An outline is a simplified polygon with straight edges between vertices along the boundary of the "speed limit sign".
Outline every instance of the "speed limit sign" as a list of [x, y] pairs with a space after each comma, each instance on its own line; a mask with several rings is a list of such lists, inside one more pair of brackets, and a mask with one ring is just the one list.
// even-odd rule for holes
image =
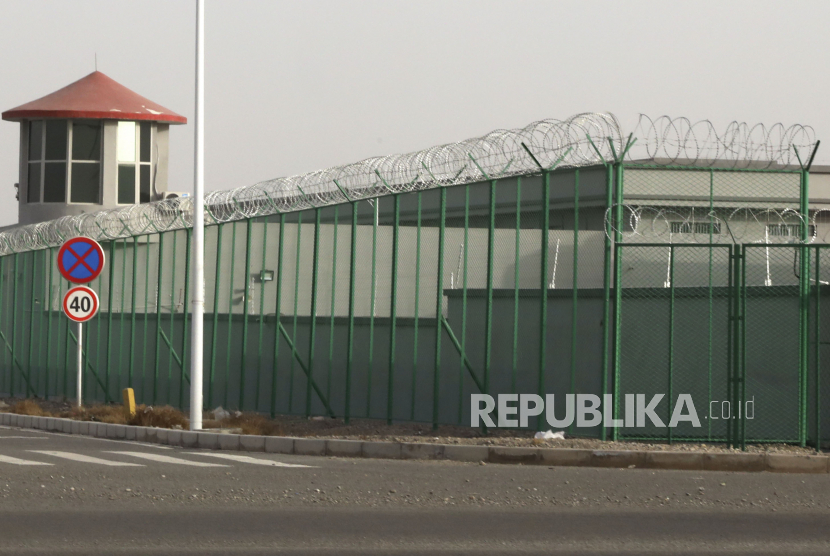
[[85, 286], [78, 286], [69, 290], [64, 297], [63, 305], [63, 309], [68, 318], [76, 322], [82, 323], [91, 319], [98, 312], [99, 302], [97, 294], [91, 289]]

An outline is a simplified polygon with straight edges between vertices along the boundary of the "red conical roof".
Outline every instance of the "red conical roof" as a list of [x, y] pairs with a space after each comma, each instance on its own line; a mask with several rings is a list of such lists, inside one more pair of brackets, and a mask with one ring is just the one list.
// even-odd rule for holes
[[53, 93], [2, 113], [2, 120], [15, 121], [26, 119], [45, 119], [54, 118], [132, 120], [154, 121], [175, 124], [183, 124], [187, 122], [186, 118], [137, 94], [100, 72], [96, 71], [83, 78]]

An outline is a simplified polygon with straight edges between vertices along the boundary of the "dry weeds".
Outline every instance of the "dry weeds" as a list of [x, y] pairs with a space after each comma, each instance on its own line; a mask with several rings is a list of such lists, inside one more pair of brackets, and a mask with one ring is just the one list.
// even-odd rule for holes
[[49, 415], [48, 413], [43, 411], [38, 403], [32, 400], [25, 400], [19, 401], [10, 406], [9, 410], [10, 412], [22, 415], [41, 416], [45, 416]]

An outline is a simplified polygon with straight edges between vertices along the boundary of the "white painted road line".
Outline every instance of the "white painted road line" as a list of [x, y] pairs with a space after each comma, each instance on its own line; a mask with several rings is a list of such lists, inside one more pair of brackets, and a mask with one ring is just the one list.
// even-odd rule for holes
[[136, 457], [158, 462], [166, 463], [199, 467], [228, 467], [227, 465], [192, 461], [158, 454], [151, 453], [124, 451], [108, 451], [107, 453], [124, 455]]
[[259, 465], [279, 467], [300, 468], [309, 468], [314, 466], [294, 464], [290, 464], [264, 459], [255, 458], [243, 455], [232, 454], [211, 452], [188, 452], [188, 454], [214, 457], [238, 462]]
[[54, 465], [50, 463], [38, 462], [29, 460], [25, 460], [7, 456], [0, 455], [0, 463], [6, 463], [15, 465], [28, 466], [51, 466]]
[[30, 452], [42, 454], [66, 459], [85, 463], [89, 463], [116, 467], [125, 466], [142, 467], [145, 465], [139, 464], [122, 462], [107, 460], [70, 452], [56, 451], [51, 451], [29, 450]]

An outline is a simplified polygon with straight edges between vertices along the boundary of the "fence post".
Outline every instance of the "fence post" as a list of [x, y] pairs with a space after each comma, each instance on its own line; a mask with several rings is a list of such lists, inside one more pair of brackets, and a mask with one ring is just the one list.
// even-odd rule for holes
[[[671, 420], [672, 410], [673, 389], [674, 335], [675, 296], [675, 281], [674, 277], [675, 263], [675, 245], [669, 245], [670, 255], [669, 283], [670, 293], [669, 320], [669, 328], [668, 332], [669, 340], [669, 353], [668, 357], [669, 361], [668, 376], [668, 413], [667, 426]], [[668, 439], [669, 445], [673, 443], [672, 427], [668, 427]]]
[[[52, 336], [51, 332], [52, 328], [52, 299], [53, 277], [52, 248], [49, 248], [45, 253], [45, 263], [49, 268], [49, 278], [48, 289], [44, 296], [44, 302], [48, 303], [46, 339], [47, 350], [46, 357], [45, 380], [44, 390], [46, 399], [48, 400], [49, 394], [50, 358], [52, 344], [51, 343]], [[0, 293], [0, 308], [2, 307], [2, 294]], [[2, 292], [2, 280], [0, 277], [0, 292]], [[0, 274], [2, 274], [2, 269], [0, 266]]]
[[411, 397], [410, 420], [415, 421], [416, 392], [417, 382], [418, 354], [419, 309], [420, 295], [420, 274], [421, 252], [421, 200], [422, 194], [419, 190], [417, 194], [417, 214], [415, 268], [415, 288], [414, 311], [413, 348], [413, 363], [411, 391]]
[[433, 377], [433, 401], [432, 418], [433, 430], [437, 430], [438, 426], [439, 410], [440, 380], [441, 356], [441, 342], [443, 315], [443, 280], [446, 204], [446, 188], [440, 187], [440, 213], [438, 247], [438, 265], [436, 277], [436, 330], [435, 361]]
[[159, 366], [161, 321], [161, 308], [163, 255], [164, 234], [159, 232], [157, 280], [156, 311], [155, 351], [154, 364], [154, 377], [152, 395], [152, 405], [156, 405], [158, 390]]
[[348, 339], [346, 369], [346, 373], [344, 417], [346, 425], [350, 422], [351, 412], [351, 387], [352, 369], [354, 345], [354, 312], [356, 269], [357, 226], [358, 212], [358, 206], [356, 202], [352, 202], [352, 215], [350, 245], [350, 270], [348, 312]]
[[243, 328], [239, 384], [239, 400], [238, 407], [240, 411], [244, 411], [245, 384], [247, 365], [248, 331], [249, 302], [251, 277], [250, 272], [251, 247], [252, 233], [252, 218], [246, 219], [246, 240], [245, 263], [243, 294]]
[[[35, 311], [35, 300], [36, 296], [35, 289], [35, 285], [37, 282], [36, 253], [31, 251], [32, 266], [31, 287], [31, 291], [29, 333], [29, 347], [27, 361], [27, 370], [26, 372], [31, 382], [32, 378], [32, 359], [34, 354], [33, 350], [35, 339], [34, 331]], [[33, 394], [36, 394], [36, 386]]]
[[106, 392], [105, 399], [110, 393], [111, 354], [112, 334], [112, 327], [114, 276], [115, 259], [114, 255], [115, 251], [115, 240], [111, 240], [109, 247], [109, 260], [108, 299], [107, 337], [106, 352], [105, 386]]
[[519, 310], [520, 262], [521, 230], [521, 194], [522, 178], [517, 176], [516, 193], [516, 208], [515, 217], [516, 221], [515, 226], [514, 260], [513, 323], [512, 358], [511, 393], [517, 393], [518, 363], [518, 332]]
[[316, 207], [315, 212], [314, 239], [313, 248], [312, 275], [311, 283], [312, 285], [310, 315], [311, 323], [309, 337], [309, 352], [307, 365], [308, 371], [306, 390], [306, 408], [305, 413], [308, 418], [311, 414], [311, 401], [312, 383], [314, 372], [314, 356], [316, 333], [317, 301], [317, 283], [319, 271], [319, 256], [321, 209]]
[[16, 336], [17, 314], [18, 290], [18, 275], [19, 253], [14, 253], [13, 258], [14, 263], [13, 270], [13, 298], [11, 346], [10, 385], [10, 395], [15, 396], [15, 372], [14, 372], [16, 360]]
[[[623, 164], [617, 161], [614, 165], [615, 179], [615, 196], [614, 215], [615, 237], [614, 241], [615, 249], [613, 265], [614, 308], [612, 367], [613, 367], [614, 419], [619, 418], [620, 388], [621, 325], [622, 293], [622, 249], [623, 203]], [[616, 426], [612, 431], [612, 440], [616, 441], [620, 437]]]
[[[257, 360], [256, 391], [256, 397], [254, 407], [254, 411], [258, 411], [259, 407], [263, 354], [264, 328], [265, 316], [264, 312], [265, 290], [265, 282], [262, 278], [262, 274], [260, 274], [260, 292], [259, 315], [258, 352]], [[266, 257], [267, 251], [267, 242], [268, 222], [267, 217], [263, 222], [263, 234], [262, 257], [261, 270], [265, 270], [267, 263]]]
[[213, 304], [212, 332], [210, 367], [207, 402], [208, 407], [212, 407], [214, 402], [213, 396], [215, 376], [217, 345], [219, 306], [221, 276], [222, 264], [222, 232], [225, 224], [217, 224], [217, 250], [215, 272], [215, 278]]
[[[128, 387], [135, 388], [133, 382], [135, 351], [135, 332], [136, 310], [136, 286], [137, 264], [137, 244], [138, 236], [133, 236], [132, 268], [131, 289], [131, 316], [130, 339], [129, 354], [128, 377]], [[143, 393], [143, 388], [139, 392]], [[146, 345], [143, 347], [146, 349]], [[146, 312], [145, 317], [146, 320]]]
[[[579, 185], [580, 173], [578, 168], [574, 172], [574, 191], [573, 258], [572, 281], [572, 321], [571, 326], [571, 361], [570, 392], [576, 394], [577, 325], [578, 313], [578, 268], [579, 236]], [[599, 428], [604, 429], [604, 423], [601, 423]], [[572, 423], [570, 428], [573, 432], [574, 423]]]
[[[542, 202], [541, 209], [542, 215], [541, 240], [540, 307], [539, 359], [539, 365], [537, 383], [537, 394], [545, 400], [546, 349], [547, 339], [547, 316], [548, 286], [549, 282], [548, 275], [549, 223], [550, 214], [549, 210], [550, 192], [549, 184], [550, 180], [550, 171], [542, 170]], [[537, 429], [542, 430], [545, 421], [537, 418]]]
[[387, 388], [387, 424], [391, 425], [393, 417], [394, 386], [395, 370], [396, 332], [397, 308], [397, 296], [398, 262], [399, 258], [398, 251], [399, 245], [400, 205], [400, 196], [396, 193], [393, 197], [394, 209], [391, 273], [390, 312], [390, 333], [389, 364]]
[[232, 224], [230, 267], [229, 288], [228, 311], [228, 321], [227, 342], [226, 363], [224, 381], [224, 407], [227, 408], [229, 403], [230, 370], [232, 342], [233, 336], [232, 332], [233, 328], [233, 293], [235, 265], [236, 237], [236, 220]]
[[821, 452], [821, 388], [820, 363], [821, 345], [820, 322], [820, 292], [821, 288], [820, 275], [820, 247], [816, 246], [815, 263], [815, 378], [814, 383], [815, 393], [815, 446], [817, 454]]
[[285, 224], [285, 215], [284, 213], [280, 215], [278, 249], [277, 274], [275, 278], [276, 286], [274, 347], [272, 380], [271, 387], [271, 404], [270, 409], [272, 418], [276, 415], [276, 388], [277, 384], [279, 361], [280, 323], [282, 295], [282, 284], [283, 262], [284, 246]]
[[[603, 276], [603, 307], [601, 377], [603, 399], [608, 390], [609, 347], [611, 326], [611, 311], [610, 294], [612, 267], [612, 244], [611, 235], [613, 228], [611, 221], [611, 212], [613, 204], [613, 166], [605, 164], [606, 177], [605, 204], [605, 226]], [[604, 442], [607, 437], [607, 429], [603, 425], [600, 429], [600, 437]], [[612, 430], [612, 436], [616, 439], [616, 433]]]
[[[191, 244], [193, 228], [185, 228], [185, 270], [183, 300], [182, 306], [183, 310], [183, 329], [181, 354], [179, 404], [179, 409], [184, 410], [184, 389], [185, 377], [189, 382], [193, 379], [187, 375], [187, 357], [190, 350], [187, 350], [189, 313], [190, 276]], [[202, 319], [203, 317], [204, 304], [202, 303]], [[204, 293], [202, 294], [202, 302], [204, 303]], [[171, 333], [171, 347], [173, 338]], [[199, 408], [200, 413], [204, 408]], [[205, 245], [202, 241], [202, 249]], [[200, 287], [204, 288], [204, 283]]]

